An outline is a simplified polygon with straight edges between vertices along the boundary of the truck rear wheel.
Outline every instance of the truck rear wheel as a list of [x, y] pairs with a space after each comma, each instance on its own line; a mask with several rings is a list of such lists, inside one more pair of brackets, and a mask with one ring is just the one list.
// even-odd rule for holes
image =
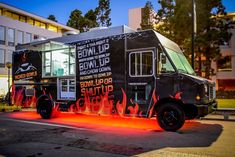
[[38, 101], [37, 110], [39, 114], [40, 114], [43, 119], [50, 119], [52, 115], [53, 107], [53, 102], [50, 100], [46, 99], [42, 99]]
[[163, 129], [167, 131], [176, 131], [181, 128], [184, 124], [185, 120], [185, 115], [183, 109], [178, 104], [174, 103], [166, 103], [159, 106], [159, 108], [157, 110], [157, 121], [160, 127]]

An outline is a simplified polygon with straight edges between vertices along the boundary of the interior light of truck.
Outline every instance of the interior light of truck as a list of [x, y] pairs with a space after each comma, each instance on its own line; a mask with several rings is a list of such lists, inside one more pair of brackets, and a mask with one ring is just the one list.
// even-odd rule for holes
[[197, 95], [196, 98], [197, 102], [198, 101], [201, 99], [199, 95]]
[[208, 87], [205, 83], [204, 85], [205, 93], [208, 93]]

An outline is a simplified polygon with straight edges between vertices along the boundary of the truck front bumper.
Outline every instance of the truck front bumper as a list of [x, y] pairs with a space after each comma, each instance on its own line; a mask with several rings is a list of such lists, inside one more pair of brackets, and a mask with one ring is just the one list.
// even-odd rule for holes
[[198, 115], [199, 117], [203, 117], [211, 113], [217, 109], [217, 101], [212, 101], [214, 102], [207, 103], [209, 104], [197, 105], [198, 111]]

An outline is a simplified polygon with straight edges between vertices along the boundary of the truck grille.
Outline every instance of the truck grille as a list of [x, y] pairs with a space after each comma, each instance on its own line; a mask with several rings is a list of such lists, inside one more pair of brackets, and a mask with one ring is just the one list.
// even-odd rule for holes
[[215, 99], [216, 95], [216, 90], [214, 85], [210, 85], [209, 88], [209, 100], [214, 99]]

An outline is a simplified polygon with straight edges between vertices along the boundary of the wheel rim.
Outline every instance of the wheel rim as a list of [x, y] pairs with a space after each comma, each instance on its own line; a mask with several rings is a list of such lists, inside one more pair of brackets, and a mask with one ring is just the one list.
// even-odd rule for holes
[[46, 104], [44, 107], [44, 104], [41, 108], [40, 112], [43, 117], [47, 117], [48, 116], [50, 111], [48, 110], [50, 110], [48, 106], [47, 108]]
[[173, 110], [166, 110], [163, 112], [162, 119], [163, 123], [167, 126], [173, 126], [178, 124], [179, 117], [178, 113]]

